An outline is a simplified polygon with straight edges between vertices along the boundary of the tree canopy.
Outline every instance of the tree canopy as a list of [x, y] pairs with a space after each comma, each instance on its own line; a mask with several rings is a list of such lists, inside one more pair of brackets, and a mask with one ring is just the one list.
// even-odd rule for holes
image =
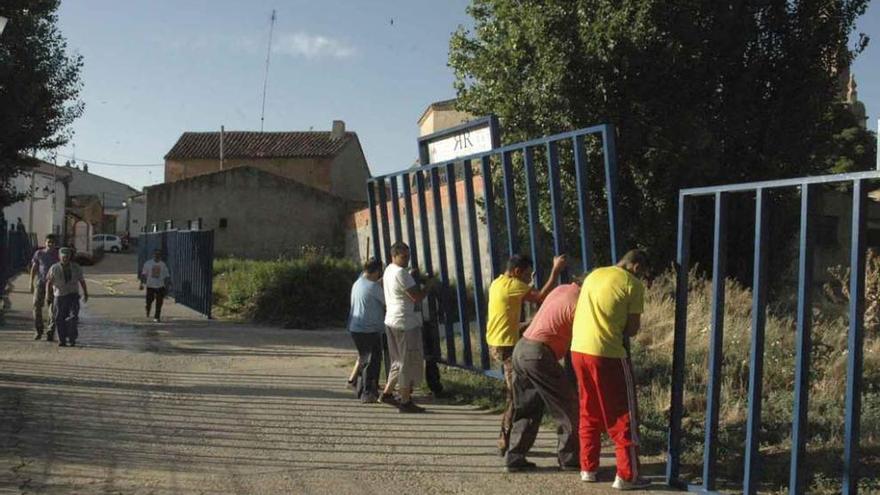
[[[459, 108], [478, 114], [498, 114], [507, 143], [600, 123], [616, 124], [621, 198], [627, 246], [646, 245], [663, 261], [672, 259], [679, 188], [873, 168], [873, 136], [859, 127], [841, 99], [852, 60], [867, 46], [865, 35], [850, 45], [856, 19], [864, 13], [869, 0], [761, 0], [739, 1], [695, 0], [474, 0], [467, 11], [473, 18], [473, 28], [460, 27], [450, 40], [449, 64], [455, 71]], [[605, 208], [600, 200], [593, 207]]]
[[82, 86], [81, 77], [82, 56], [68, 53], [66, 41], [58, 29], [56, 12], [61, 0], [4, 0], [0, 5], [0, 15], [9, 19], [4, 32], [0, 36], [0, 123], [0, 208], [18, 199], [10, 186], [11, 179], [27, 166], [27, 161], [20, 159], [24, 153], [53, 149], [66, 143], [71, 135], [70, 124], [83, 113], [84, 104], [78, 99]]

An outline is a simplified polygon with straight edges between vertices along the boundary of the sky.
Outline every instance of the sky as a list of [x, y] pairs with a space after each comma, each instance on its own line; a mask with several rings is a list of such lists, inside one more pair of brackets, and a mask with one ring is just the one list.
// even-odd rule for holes
[[[417, 157], [418, 118], [429, 103], [454, 97], [453, 74], [447, 63], [449, 36], [459, 25], [470, 25], [465, 9], [470, 0], [385, 0], [378, 2], [352, 0], [64, 0], [59, 11], [60, 28], [71, 49], [84, 57], [82, 100], [86, 103], [84, 115], [73, 124], [74, 137], [70, 144], [58, 150], [60, 163], [73, 156], [88, 163], [90, 171], [140, 188], [163, 181], [163, 157], [183, 131], [219, 131], [221, 124], [228, 130], [259, 130], [270, 14], [276, 12], [264, 123], [266, 131], [329, 130], [333, 120], [345, 120], [347, 130], [357, 132], [373, 175], [407, 168]], [[859, 22], [856, 30], [875, 37], [853, 66], [860, 98], [867, 106], [870, 128], [876, 130], [880, 106], [880, 7], [875, 2]], [[154, 167], [102, 165], [98, 162], [128, 165], [158, 164]]]

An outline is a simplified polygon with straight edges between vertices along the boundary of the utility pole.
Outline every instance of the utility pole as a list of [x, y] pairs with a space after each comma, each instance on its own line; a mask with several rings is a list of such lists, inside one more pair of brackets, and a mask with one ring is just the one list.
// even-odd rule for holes
[[273, 9], [270, 20], [269, 40], [267, 50], [265, 69], [261, 114], [261, 123], [260, 132], [263, 132], [264, 128], [265, 106], [266, 101], [267, 87], [270, 63], [273, 31], [276, 18], [276, 11]]
[[103, 234], [104, 232], [104, 226], [105, 204], [105, 194], [103, 191], [101, 194], [101, 210], [100, 229], [99, 233]]

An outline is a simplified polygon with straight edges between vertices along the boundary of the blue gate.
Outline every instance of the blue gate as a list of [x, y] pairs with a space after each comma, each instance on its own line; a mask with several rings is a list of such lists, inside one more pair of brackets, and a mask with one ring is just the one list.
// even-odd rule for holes
[[[438, 269], [442, 288], [438, 310], [444, 329], [445, 349], [441, 349], [441, 360], [447, 364], [485, 371], [490, 369], [486, 332], [486, 300], [482, 261], [489, 261], [488, 270], [493, 278], [502, 272], [501, 252], [511, 255], [520, 253], [519, 227], [516, 209], [515, 177], [524, 179], [530, 252], [535, 262], [534, 282], [539, 286], [543, 275], [539, 255], [538, 166], [546, 166], [552, 221], [553, 253], [564, 254], [568, 248], [564, 233], [563, 199], [560, 178], [562, 167], [573, 166], [580, 239], [580, 255], [583, 271], [589, 271], [593, 256], [589, 194], [604, 194], [607, 199], [610, 260], [616, 263], [618, 254], [617, 207], [617, 168], [613, 125], [604, 124], [496, 148], [448, 162], [429, 164], [369, 179], [367, 185], [373, 252], [389, 264], [392, 241], [404, 241], [411, 247], [411, 267], [432, 273]], [[596, 148], [603, 155], [604, 190], [588, 191], [588, 139], [600, 141]], [[496, 212], [496, 194], [492, 184], [493, 170], [500, 170], [507, 238], [507, 248], [501, 246], [497, 236], [502, 230]], [[487, 232], [487, 246], [479, 246], [477, 201], [482, 201], [481, 218]], [[469, 305], [465, 274], [466, 264], [470, 267], [473, 303]], [[474, 184], [475, 173], [483, 178], [482, 198], [477, 199]], [[463, 225], [459, 209], [459, 195], [463, 195], [467, 227]], [[447, 236], [451, 236], [452, 269], [450, 274], [447, 256]], [[433, 230], [429, 224], [427, 193], [431, 195], [433, 214]], [[467, 242], [471, 259], [464, 259], [463, 242]], [[418, 229], [413, 207], [413, 195], [418, 209]], [[449, 223], [444, 221], [444, 201], [448, 208]], [[470, 313], [474, 316], [475, 335], [471, 329]], [[451, 284], [455, 280], [455, 294], [451, 296]], [[477, 350], [472, 345], [475, 336], [478, 346]], [[432, 249], [432, 234], [437, 249]], [[402, 220], [407, 227], [404, 237]], [[445, 184], [445, 201], [441, 194]], [[422, 245], [420, 258], [418, 245]], [[458, 320], [457, 333], [454, 320]]]
[[[671, 406], [668, 443], [667, 481], [670, 485], [704, 493], [715, 493], [717, 477], [718, 434], [724, 333], [727, 216], [729, 197], [735, 193], [754, 194], [755, 220], [751, 338], [749, 369], [749, 388], [743, 481], [743, 493], [755, 494], [758, 486], [760, 458], [759, 453], [767, 297], [768, 193], [772, 190], [800, 188], [800, 232], [799, 243], [794, 396], [789, 490], [792, 495], [806, 493], [804, 463], [807, 439], [812, 312], [813, 258], [816, 235], [816, 208], [819, 185], [836, 184], [852, 187], [852, 203], [850, 265], [851, 269], [845, 403], [845, 421], [843, 494], [856, 494], [858, 485], [857, 475], [863, 370], [863, 343], [868, 183], [880, 177], [880, 172], [858, 173], [688, 189], [681, 190], [679, 198], [677, 257], [677, 276]], [[707, 196], [714, 197], [712, 296], [705, 426], [703, 449], [702, 486], [688, 485], [680, 476], [682, 421], [684, 406], [685, 369], [692, 214], [695, 198]]]
[[138, 245], [138, 274], [145, 263], [156, 249], [161, 249], [172, 276], [173, 284], [171, 294], [177, 303], [188, 307], [211, 318], [212, 302], [214, 245], [213, 231], [183, 231], [172, 230], [152, 233], [141, 233]]
[[8, 281], [21, 271], [29, 266], [33, 252], [36, 247], [36, 240], [35, 235], [22, 231], [9, 230], [6, 221], [0, 221], [0, 297], [4, 296]]

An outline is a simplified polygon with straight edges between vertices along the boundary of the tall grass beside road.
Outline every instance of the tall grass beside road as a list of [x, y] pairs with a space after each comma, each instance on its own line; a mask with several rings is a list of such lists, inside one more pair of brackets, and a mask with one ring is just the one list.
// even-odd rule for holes
[[351, 260], [320, 256], [309, 256], [291, 260], [262, 261], [227, 258], [217, 259], [214, 264], [214, 300], [220, 316], [257, 322], [279, 324], [289, 328], [316, 328], [324, 326], [342, 326], [348, 314], [351, 286], [361, 271]]

